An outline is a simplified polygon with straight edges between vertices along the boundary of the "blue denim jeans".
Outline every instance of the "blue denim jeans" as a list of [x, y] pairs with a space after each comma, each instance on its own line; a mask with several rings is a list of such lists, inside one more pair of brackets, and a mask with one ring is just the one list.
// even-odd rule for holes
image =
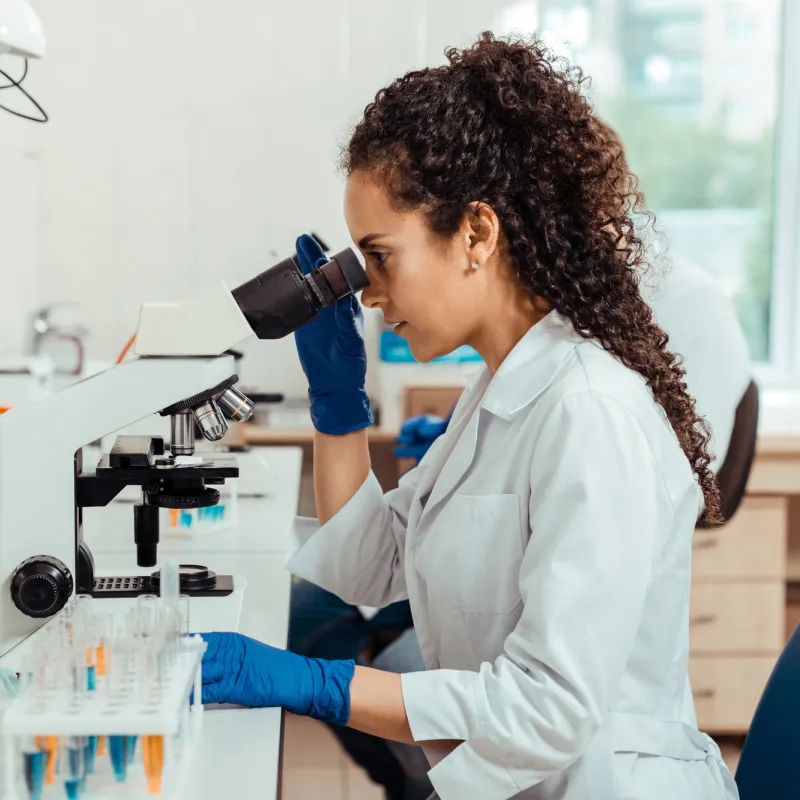
[[358, 659], [376, 632], [387, 629], [402, 631], [412, 626], [413, 622], [408, 601], [397, 602], [381, 610], [369, 620], [365, 619], [357, 608], [346, 603], [333, 594], [307, 581], [294, 579], [291, 592], [291, 608], [288, 649], [296, 653], [310, 657], [328, 659]]
[[[412, 628], [413, 622], [408, 601], [395, 603], [381, 610], [370, 620], [365, 619], [358, 609], [345, 603], [334, 595], [308, 582], [295, 579], [292, 585], [289, 639], [289, 649], [296, 653], [315, 658], [359, 660], [374, 634], [385, 629], [406, 630], [405, 634], [383, 651], [370, 666], [398, 673], [422, 670], [424, 666]], [[387, 800], [426, 800], [433, 789], [427, 777], [427, 762], [419, 747], [386, 742], [382, 739], [352, 729], [331, 725], [331, 729], [355, 763], [364, 769], [373, 781], [385, 789]]]

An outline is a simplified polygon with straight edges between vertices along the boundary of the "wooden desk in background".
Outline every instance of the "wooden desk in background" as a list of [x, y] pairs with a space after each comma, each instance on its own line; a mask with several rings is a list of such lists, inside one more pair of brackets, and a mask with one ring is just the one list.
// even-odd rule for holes
[[[254, 446], [282, 446], [301, 447], [303, 454], [299, 513], [303, 516], [316, 516], [313, 494], [313, 443], [314, 431], [312, 427], [294, 429], [262, 426], [246, 423], [237, 425], [231, 433], [231, 443]], [[368, 429], [370, 455], [373, 471], [385, 492], [397, 486], [398, 476], [398, 462], [394, 455], [394, 449], [397, 433], [376, 427]]]

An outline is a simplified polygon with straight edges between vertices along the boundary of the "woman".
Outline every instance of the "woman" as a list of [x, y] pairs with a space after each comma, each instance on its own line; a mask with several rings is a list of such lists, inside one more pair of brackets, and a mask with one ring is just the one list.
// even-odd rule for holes
[[[232, 634], [208, 634], [203, 700], [278, 706], [398, 741], [423, 742], [432, 767], [430, 779], [441, 800], [522, 798], [731, 799], [737, 792], [713, 742], [697, 731], [687, 668], [691, 536], [700, 510], [708, 523], [719, 522], [719, 500], [707, 453], [708, 432], [685, 389], [682, 370], [638, 291], [645, 251], [631, 224], [640, 203], [634, 180], [580, 92], [581, 74], [553, 61], [538, 43], [504, 43], [485, 33], [471, 49], [448, 51], [448, 65], [409, 73], [379, 92], [345, 148], [345, 214], [351, 235], [364, 255], [371, 284], [361, 302], [380, 309], [423, 362], [468, 343], [482, 355], [486, 367], [465, 391], [446, 431], [396, 489], [384, 496], [370, 468], [366, 430], [371, 421], [364, 385], [366, 358], [356, 302], [341, 304], [295, 334], [307, 378], [315, 433], [315, 490], [319, 520], [298, 520], [290, 570], [355, 604], [382, 606], [408, 596], [427, 671], [398, 676], [335, 661], [308, 659]], [[304, 271], [324, 257], [312, 239], [302, 236], [297, 248]]]

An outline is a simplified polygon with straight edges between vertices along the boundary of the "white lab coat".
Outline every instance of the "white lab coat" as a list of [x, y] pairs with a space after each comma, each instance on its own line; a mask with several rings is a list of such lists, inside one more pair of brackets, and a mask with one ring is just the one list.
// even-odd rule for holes
[[316, 520], [298, 519], [295, 528], [296, 547], [287, 568], [354, 604], [383, 606], [408, 596], [427, 672], [403, 674], [401, 687], [414, 740], [464, 740], [449, 756], [427, 746], [431, 780], [441, 800], [503, 800], [514, 797], [556, 800], [731, 800], [738, 793], [713, 741], [697, 731], [687, 671], [691, 539], [702, 496], [675, 436], [642, 379], [593, 342], [581, 339], [554, 311], [525, 335], [492, 378], [485, 368], [463, 394], [448, 429], [398, 487], [384, 496], [373, 474], [334, 518], [321, 527]]

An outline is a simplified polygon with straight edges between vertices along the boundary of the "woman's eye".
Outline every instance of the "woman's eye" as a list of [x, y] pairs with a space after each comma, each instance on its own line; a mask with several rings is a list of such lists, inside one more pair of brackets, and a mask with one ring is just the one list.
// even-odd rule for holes
[[384, 266], [388, 253], [375, 251], [371, 251], [369, 255], [374, 259], [375, 263], [379, 266]]

